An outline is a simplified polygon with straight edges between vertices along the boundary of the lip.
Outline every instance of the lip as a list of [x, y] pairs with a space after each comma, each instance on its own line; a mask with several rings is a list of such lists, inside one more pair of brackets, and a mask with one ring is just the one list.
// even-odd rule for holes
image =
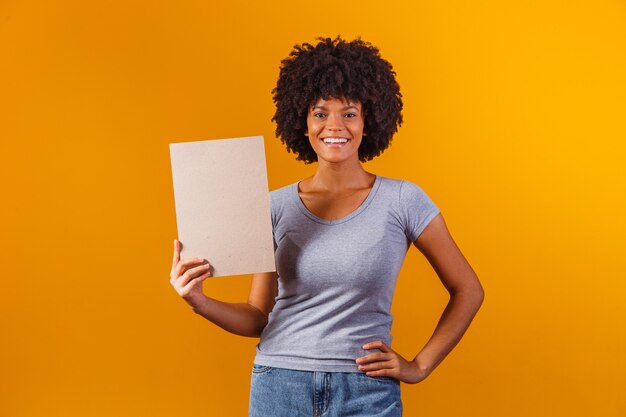
[[[340, 148], [348, 144], [352, 140], [349, 138], [340, 137], [343, 139], [345, 139], [348, 141], [344, 143], [326, 143], [325, 144], [324, 139], [329, 137], [324, 137], [324, 138], [320, 138], [320, 140], [326, 147], [331, 148]], [[329, 136], [332, 137], [338, 137], [336, 136]]]

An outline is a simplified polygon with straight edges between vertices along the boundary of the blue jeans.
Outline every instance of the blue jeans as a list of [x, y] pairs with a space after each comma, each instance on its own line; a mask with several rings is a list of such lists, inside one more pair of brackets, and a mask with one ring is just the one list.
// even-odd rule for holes
[[324, 372], [295, 370], [265, 366], [254, 364], [251, 377], [249, 412], [249, 417], [346, 417], [350, 416], [387, 417], [397, 417], [402, 415], [402, 404], [400, 396], [400, 381], [389, 377], [371, 377], [362, 372]]

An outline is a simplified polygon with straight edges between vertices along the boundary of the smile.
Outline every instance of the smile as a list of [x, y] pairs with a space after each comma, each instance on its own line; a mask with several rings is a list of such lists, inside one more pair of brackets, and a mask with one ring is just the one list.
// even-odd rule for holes
[[348, 142], [349, 142], [349, 139], [345, 138], [337, 137], [327, 137], [322, 139], [322, 140], [327, 146], [332, 147], [341, 147]]

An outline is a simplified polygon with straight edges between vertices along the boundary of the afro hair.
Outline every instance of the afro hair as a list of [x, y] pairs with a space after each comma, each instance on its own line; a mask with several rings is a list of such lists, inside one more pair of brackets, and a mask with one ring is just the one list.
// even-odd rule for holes
[[378, 48], [358, 38], [348, 43], [338, 36], [334, 39], [318, 37], [319, 43], [314, 46], [308, 43], [294, 46], [288, 57], [282, 60], [277, 84], [272, 92], [277, 111], [271, 120], [277, 122], [276, 135], [286, 146], [288, 151], [297, 154], [297, 159], [309, 164], [317, 161], [317, 155], [305, 135], [307, 128], [306, 120], [309, 108], [321, 98], [325, 99], [334, 98], [360, 102], [362, 106], [365, 135], [359, 148], [359, 161], [364, 162], [370, 160], [382, 153], [390, 144], [392, 137], [402, 123], [402, 96], [391, 64], [380, 57]]

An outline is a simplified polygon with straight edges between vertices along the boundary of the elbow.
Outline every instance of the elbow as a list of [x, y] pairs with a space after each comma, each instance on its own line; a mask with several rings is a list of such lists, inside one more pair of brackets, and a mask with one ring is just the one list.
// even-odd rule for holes
[[257, 314], [254, 315], [254, 319], [251, 321], [250, 326], [246, 329], [247, 330], [240, 335], [255, 338], [259, 338], [261, 335], [268, 322], [268, 316], [257, 309], [255, 309]]
[[260, 326], [255, 325], [247, 327], [238, 329], [231, 332], [239, 336], [254, 338], [260, 338], [260, 337], [265, 326]]
[[480, 300], [484, 299], [484, 290], [478, 278], [474, 274], [474, 279], [469, 282], [466, 287], [468, 291], [472, 293], [475, 297], [482, 299]]
[[269, 320], [269, 312], [262, 311], [262, 310], [250, 304], [249, 304], [255, 314], [254, 315], [255, 319], [253, 320], [254, 334], [250, 337], [260, 337], [264, 329], [267, 325]]
[[485, 294], [484, 290], [480, 282], [477, 278], [471, 285], [468, 285], [466, 291], [469, 295], [475, 302], [478, 306], [482, 305], [484, 300]]
[[477, 285], [472, 290], [472, 298], [474, 299], [476, 312], [482, 305], [485, 297], [485, 293], [483, 288], [479, 282], [477, 280]]
[[483, 303], [485, 296], [485, 292], [480, 283], [477, 280], [476, 283], [471, 285], [467, 285], [449, 292], [452, 298], [462, 297], [467, 303], [472, 305], [474, 310], [476, 311], [480, 308]]
[[255, 326], [253, 334], [250, 335], [250, 337], [260, 338], [261, 335], [268, 322], [268, 320], [266, 316], [263, 321], [263, 319]]

